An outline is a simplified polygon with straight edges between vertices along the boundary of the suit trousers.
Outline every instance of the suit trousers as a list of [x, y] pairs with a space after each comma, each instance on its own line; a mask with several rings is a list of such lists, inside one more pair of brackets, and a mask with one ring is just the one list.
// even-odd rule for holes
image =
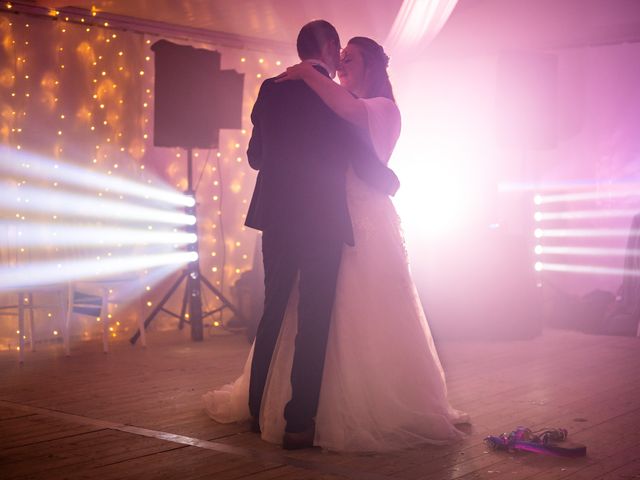
[[301, 432], [310, 427], [317, 411], [330, 323], [335, 296], [337, 278], [344, 242], [340, 237], [303, 235], [282, 229], [266, 229], [263, 233], [263, 256], [265, 276], [265, 301], [263, 315], [258, 326], [255, 340], [249, 391], [249, 406], [252, 416], [258, 419], [262, 399], [271, 361], [292, 289], [298, 274], [299, 280], [298, 330], [295, 342], [295, 350], [291, 375], [292, 396], [285, 408], [286, 432]]

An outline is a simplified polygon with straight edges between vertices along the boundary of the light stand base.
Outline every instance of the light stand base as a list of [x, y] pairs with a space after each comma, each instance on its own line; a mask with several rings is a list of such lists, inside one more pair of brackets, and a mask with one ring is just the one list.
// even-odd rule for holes
[[[187, 266], [158, 304], [144, 321], [145, 330], [160, 311], [179, 319], [179, 329], [183, 328], [185, 323], [189, 323], [191, 327], [191, 338], [195, 341], [203, 341], [203, 319], [228, 307], [239, 318], [243, 317], [237, 308], [225, 298], [221, 291], [217, 289], [200, 273], [199, 258]], [[201, 282], [222, 302], [219, 308], [202, 313], [202, 293]], [[169, 310], [164, 308], [165, 305], [183, 281], [186, 281], [181, 309], [179, 315]], [[188, 189], [186, 195], [196, 196], [192, 186], [192, 149], [188, 147]], [[198, 225], [195, 205], [187, 209], [187, 213], [193, 215], [196, 220], [187, 230], [192, 233], [198, 235]], [[129, 339], [132, 344], [136, 343], [140, 335], [140, 329]], [[198, 242], [190, 245], [190, 251], [198, 252]], [[185, 319], [188, 311], [189, 320]]]
[[[191, 325], [191, 338], [195, 341], [203, 341], [203, 319], [227, 308], [237, 317], [242, 318], [242, 315], [234, 305], [226, 299], [222, 293], [217, 289], [204, 277], [200, 276], [198, 261], [195, 261], [195, 268], [191, 268], [185, 269], [167, 292], [160, 302], [143, 322], [145, 330], [159, 312], [163, 312], [180, 320], [179, 327], [181, 330], [186, 322]], [[222, 302], [220, 307], [211, 311], [202, 312], [201, 293], [201, 282]], [[165, 305], [176, 291], [183, 281], [186, 281], [181, 310], [179, 315], [172, 311], [165, 308]], [[135, 345], [141, 333], [139, 328], [130, 340], [131, 344]], [[189, 312], [189, 320], [186, 320], [186, 313]]]

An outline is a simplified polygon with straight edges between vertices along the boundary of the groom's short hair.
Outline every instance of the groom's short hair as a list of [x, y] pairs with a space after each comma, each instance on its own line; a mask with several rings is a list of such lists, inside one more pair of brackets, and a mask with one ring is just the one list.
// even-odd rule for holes
[[300, 31], [297, 38], [297, 48], [298, 54], [301, 60], [314, 58], [318, 60], [321, 55], [322, 51], [322, 46], [332, 41], [336, 44], [338, 49], [340, 45], [340, 41], [338, 33], [334, 26], [325, 20], [314, 20], [304, 25]]

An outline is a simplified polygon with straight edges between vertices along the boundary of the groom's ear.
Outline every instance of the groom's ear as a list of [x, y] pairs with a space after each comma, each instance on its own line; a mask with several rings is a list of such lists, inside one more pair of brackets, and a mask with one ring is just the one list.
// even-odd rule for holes
[[331, 40], [325, 44], [325, 52], [326, 59], [330, 59], [333, 67], [337, 68], [339, 64], [340, 60], [340, 42], [335, 40]]
[[340, 58], [341, 46], [339, 41], [334, 41], [334, 47], [336, 55], [337, 60], [339, 61]]

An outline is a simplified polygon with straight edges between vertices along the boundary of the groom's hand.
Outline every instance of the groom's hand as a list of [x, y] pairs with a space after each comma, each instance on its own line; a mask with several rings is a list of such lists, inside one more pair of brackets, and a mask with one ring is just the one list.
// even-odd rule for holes
[[389, 169], [388, 169], [390, 173], [389, 180], [388, 188], [386, 193], [390, 196], [394, 196], [400, 188], [400, 182], [397, 176], [393, 170]]
[[387, 167], [384, 167], [384, 170], [380, 172], [379, 180], [376, 185], [372, 185], [387, 195], [394, 196], [398, 190], [400, 186], [400, 182], [397, 176], [394, 171]]
[[363, 157], [354, 156], [351, 161], [354, 171], [358, 177], [373, 188], [387, 195], [392, 196], [396, 193], [400, 186], [399, 180], [396, 174], [389, 168], [376, 159]]

